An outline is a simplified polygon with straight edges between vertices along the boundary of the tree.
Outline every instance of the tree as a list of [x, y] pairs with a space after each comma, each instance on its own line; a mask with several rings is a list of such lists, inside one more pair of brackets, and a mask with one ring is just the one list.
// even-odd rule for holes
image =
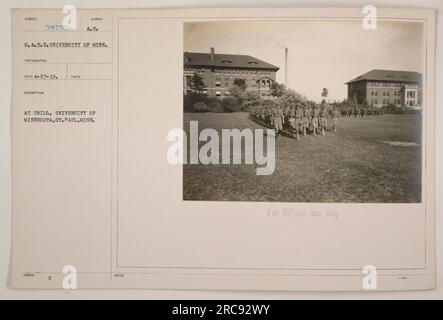
[[233, 82], [234, 86], [237, 86], [244, 91], [245, 91], [247, 87], [246, 80], [241, 78], [235, 78]]
[[[228, 106], [228, 108], [224, 108], [229, 110], [238, 111], [243, 111], [248, 110], [252, 107], [259, 105], [262, 101], [260, 96], [257, 92], [249, 90], [245, 90], [244, 87], [240, 86], [243, 83], [235, 84], [235, 80], [234, 83], [229, 89], [230, 97], [232, 99], [232, 103], [235, 104], [235, 107]], [[244, 79], [239, 79], [242, 80]], [[224, 100], [227, 98], [223, 99]]]
[[193, 75], [191, 78], [191, 89], [196, 92], [198, 93], [202, 93], [205, 86], [205, 84], [202, 77], [196, 72], [195, 71]]
[[243, 103], [243, 101], [245, 90], [241, 87], [235, 84], [229, 89], [229, 91], [231, 96], [239, 108], [240, 108]]
[[210, 110], [206, 103], [202, 102], [196, 102], [193, 106], [193, 112], [209, 112]]
[[289, 89], [285, 88], [282, 95], [278, 98], [279, 103], [284, 107], [287, 107], [294, 106], [301, 102], [307, 102], [307, 98], [302, 95], [291, 89]]
[[226, 112], [235, 112], [240, 111], [240, 107], [235, 100], [231, 97], [227, 97], [221, 100], [221, 101], [223, 109]]
[[323, 101], [326, 101], [326, 97], [327, 97], [329, 92], [327, 88], [323, 88], [322, 91], [321, 95], [323, 99]]
[[260, 105], [262, 101], [260, 95], [255, 91], [245, 91], [242, 97], [243, 102], [241, 107], [242, 111], [249, 111]]
[[275, 97], [280, 97], [284, 94], [285, 90], [285, 86], [282, 84], [276, 83], [278, 82], [273, 82], [271, 86], [271, 90], [270, 94]]

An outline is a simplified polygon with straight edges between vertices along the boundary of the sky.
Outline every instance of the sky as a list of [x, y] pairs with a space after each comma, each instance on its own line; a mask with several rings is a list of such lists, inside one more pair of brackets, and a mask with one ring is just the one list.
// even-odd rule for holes
[[284, 63], [284, 47], [288, 48], [288, 81], [287, 86], [315, 101], [320, 101], [322, 88], [328, 88], [330, 101], [345, 99], [347, 95], [346, 82], [373, 69], [382, 69], [424, 72], [425, 58], [424, 26], [421, 22], [388, 21], [377, 21], [377, 30], [364, 30], [361, 20], [329, 21], [302, 21], [251, 21], [195, 22], [184, 24], [184, 51], [195, 52], [209, 52], [211, 47], [215, 47], [215, 53], [250, 55], [280, 67], [276, 77], [277, 82], [284, 83], [285, 76]]

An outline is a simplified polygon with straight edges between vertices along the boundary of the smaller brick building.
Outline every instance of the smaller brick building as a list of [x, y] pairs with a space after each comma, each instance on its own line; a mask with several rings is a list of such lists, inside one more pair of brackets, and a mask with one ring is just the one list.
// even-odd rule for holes
[[406, 106], [416, 108], [422, 108], [422, 74], [417, 72], [389, 70], [382, 70], [374, 69], [346, 83], [348, 86], [348, 100], [354, 100], [355, 97], [360, 105], [365, 102], [369, 105], [379, 107], [391, 104], [398, 106]]

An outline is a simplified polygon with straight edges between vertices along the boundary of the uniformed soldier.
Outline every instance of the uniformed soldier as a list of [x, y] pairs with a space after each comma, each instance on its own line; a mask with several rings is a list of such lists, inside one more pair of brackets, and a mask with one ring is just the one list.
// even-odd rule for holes
[[282, 119], [283, 127], [286, 128], [287, 128], [287, 124], [288, 120], [287, 118], [289, 111], [288, 106], [285, 106], [281, 108], [282, 110]]
[[271, 123], [271, 110], [269, 106], [266, 106], [266, 112], [265, 121], [269, 126]]
[[302, 127], [303, 110], [302, 109], [300, 105], [299, 104], [296, 106], [295, 117], [295, 126], [296, 130], [297, 140], [299, 140], [299, 136], [300, 130]]
[[336, 131], [336, 128], [339, 117], [339, 113], [334, 105], [332, 112], [332, 116], [333, 130]]
[[302, 112], [303, 110], [302, 120], [302, 124], [303, 134], [305, 137], [306, 133], [308, 127], [309, 129], [309, 120], [310, 112], [308, 108], [307, 104], [303, 103], [303, 107]]
[[275, 108], [268, 107], [267, 110], [268, 110], [267, 115], [268, 122], [270, 126], [271, 126], [275, 125], [273, 123], [274, 115], [273, 117], [274, 109]]
[[329, 115], [327, 110], [326, 105], [323, 104], [321, 108], [320, 119], [320, 123], [321, 131], [322, 135], [325, 135], [325, 131], [327, 124], [328, 117]]
[[260, 119], [261, 121], [265, 121], [266, 115], [266, 107], [262, 107], [260, 115]]
[[352, 109], [350, 106], [347, 111], [347, 117], [351, 117], [352, 115]]
[[283, 110], [283, 114], [282, 118], [283, 124], [283, 128], [286, 130], [290, 130], [290, 126], [289, 119], [290, 108], [288, 106], [284, 106], [282, 110]]
[[295, 131], [296, 133], [296, 110], [295, 106], [292, 105], [290, 108], [289, 115], [289, 117], [290, 131], [292, 135]]
[[250, 114], [250, 116], [256, 119], [258, 119], [259, 112], [258, 111], [258, 107], [254, 107], [256, 108], [251, 109]]
[[275, 129], [276, 133], [276, 138], [282, 130], [283, 128], [283, 115], [281, 107], [278, 105], [274, 108], [273, 119], [273, 125]]
[[312, 130], [312, 109], [310, 104], [306, 104], [306, 113], [307, 123], [306, 130]]
[[315, 136], [318, 132], [319, 122], [320, 109], [318, 105], [317, 105], [313, 108], [312, 112], [312, 116], [311, 123], [313, 128], [313, 132]]

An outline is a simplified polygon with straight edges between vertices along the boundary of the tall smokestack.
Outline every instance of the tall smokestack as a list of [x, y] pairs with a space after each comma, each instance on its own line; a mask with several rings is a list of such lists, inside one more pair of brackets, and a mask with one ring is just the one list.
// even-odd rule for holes
[[287, 88], [288, 84], [288, 48], [285, 48], [285, 85]]
[[214, 55], [215, 57], [215, 51], [213, 47], [211, 47], [210, 50], [210, 61], [213, 62], [214, 62], [215, 58]]

